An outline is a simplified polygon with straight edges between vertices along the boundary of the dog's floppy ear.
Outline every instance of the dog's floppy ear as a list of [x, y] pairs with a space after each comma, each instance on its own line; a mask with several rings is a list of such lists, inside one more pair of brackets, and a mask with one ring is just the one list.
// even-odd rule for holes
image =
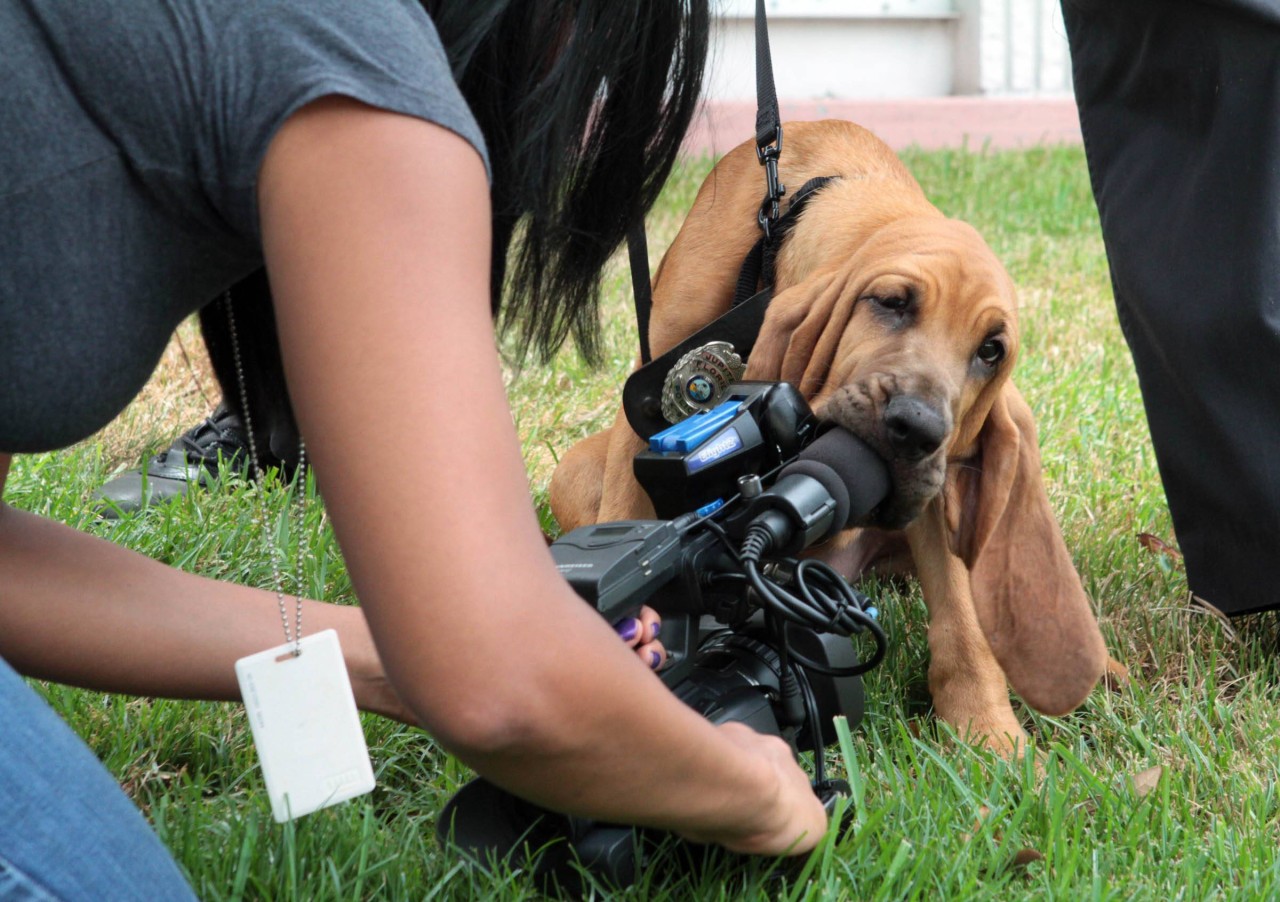
[[1015, 691], [1032, 707], [1047, 714], [1065, 714], [1082, 702], [1102, 675], [1107, 659], [1106, 649], [1095, 618], [1056, 521], [1042, 481], [1036, 429], [1030, 408], [1012, 383], [1007, 381], [996, 398], [979, 435], [981, 466], [961, 465], [947, 502], [960, 504], [957, 549], [971, 572], [972, 597], [981, 626], [996, 657]]
[[752, 380], [784, 380], [796, 386], [804, 397], [811, 399], [824, 384], [841, 337], [853, 311], [853, 296], [845, 290], [850, 277], [847, 272], [827, 271], [816, 274], [778, 293], [771, 301], [755, 347], [750, 356], [745, 378]]

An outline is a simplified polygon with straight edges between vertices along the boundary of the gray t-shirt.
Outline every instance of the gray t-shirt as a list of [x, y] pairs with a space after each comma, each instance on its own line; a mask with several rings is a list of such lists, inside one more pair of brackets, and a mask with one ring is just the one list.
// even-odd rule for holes
[[144, 385], [179, 321], [263, 264], [255, 189], [260, 162], [275, 131], [292, 112], [320, 96], [335, 94], [439, 123], [483, 149], [482, 137], [454, 82], [432, 23], [413, 0], [12, 0], [0, 4], [0, 451], [25, 452], [62, 447], [92, 434], [113, 418]]

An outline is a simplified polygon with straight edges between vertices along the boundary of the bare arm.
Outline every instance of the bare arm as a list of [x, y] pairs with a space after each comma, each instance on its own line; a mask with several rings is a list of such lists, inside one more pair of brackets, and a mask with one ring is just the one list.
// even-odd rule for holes
[[[490, 211], [481, 161], [461, 138], [430, 124], [334, 98], [311, 105], [285, 124], [264, 161], [259, 190], [264, 240], [291, 394], [363, 608], [392, 683], [423, 724], [478, 770], [513, 791], [559, 810], [671, 828], [749, 852], [811, 848], [824, 828], [825, 816], [784, 744], [739, 727], [715, 729], [674, 699], [589, 607], [572, 594], [551, 563], [532, 511], [518, 441], [507, 409], [488, 309]], [[380, 462], [407, 451], [416, 467], [391, 479]]]
[[[283, 642], [275, 594], [182, 572], [101, 539], [0, 503], [0, 655], [21, 673], [75, 685], [145, 695], [226, 700], [240, 699], [233, 668], [235, 659]], [[307, 601], [303, 617], [310, 632], [331, 627], [338, 630], [359, 705], [365, 709], [405, 719], [410, 718], [385, 679], [360, 609]], [[0, 454], [0, 494], [9, 468], [10, 456]]]

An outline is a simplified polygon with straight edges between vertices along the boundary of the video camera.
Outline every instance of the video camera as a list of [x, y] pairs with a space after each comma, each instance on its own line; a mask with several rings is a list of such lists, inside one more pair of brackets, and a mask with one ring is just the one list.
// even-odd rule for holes
[[[860, 675], [882, 660], [886, 642], [873, 605], [823, 562], [793, 556], [865, 518], [887, 494], [890, 482], [883, 461], [856, 437], [838, 427], [824, 431], [798, 390], [784, 382], [740, 382], [729, 385], [722, 402], [654, 435], [634, 462], [634, 474], [653, 502], [658, 519], [602, 523], [572, 530], [550, 546], [556, 565], [576, 592], [612, 624], [637, 615], [645, 604], [663, 615], [662, 638], [669, 657], [657, 674], [678, 698], [714, 723], [743, 722], [762, 733], [782, 736], [798, 750], [814, 750], [815, 790], [830, 808], [843, 787], [825, 776], [822, 750], [836, 740], [832, 718], [841, 714], [856, 724], [864, 708]], [[542, 876], [571, 877], [571, 861], [621, 887], [633, 882], [643, 861], [645, 835], [629, 828], [552, 814], [477, 779], [461, 790], [443, 811], [438, 827], [441, 837], [475, 853], [508, 856], [524, 849], [543, 850], [535, 868]], [[873, 651], [861, 662], [849, 637], [863, 632], [873, 638]]]

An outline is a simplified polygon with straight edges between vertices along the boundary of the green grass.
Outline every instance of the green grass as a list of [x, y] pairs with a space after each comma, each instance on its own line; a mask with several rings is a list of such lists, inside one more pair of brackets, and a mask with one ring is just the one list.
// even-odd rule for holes
[[[975, 224], [1005, 261], [1020, 289], [1024, 349], [1015, 378], [1038, 415], [1048, 491], [1112, 652], [1132, 670], [1126, 690], [1100, 689], [1073, 715], [1053, 719], [1020, 710], [1042, 753], [1043, 772], [969, 749], [932, 718], [923, 682], [927, 658], [924, 611], [917, 589], [877, 588], [892, 641], [888, 661], [866, 679], [867, 714], [831, 759], [855, 784], [851, 831], [830, 837], [807, 862], [718, 863], [690, 872], [659, 861], [624, 898], [898, 899], [909, 898], [1265, 899], [1280, 896], [1280, 713], [1274, 620], [1257, 618], [1228, 625], [1191, 603], [1179, 560], [1145, 551], [1135, 537], [1143, 531], [1173, 541], [1130, 358], [1115, 322], [1104, 254], [1080, 150], [1048, 149], [1013, 153], [907, 153], [907, 162], [940, 208]], [[433, 840], [434, 816], [468, 772], [420, 732], [373, 717], [364, 719], [380, 786], [372, 795], [281, 828], [271, 822], [242, 713], [236, 706], [133, 699], [45, 685], [40, 689], [126, 786], [205, 899], [524, 898], [538, 895], [523, 873], [489, 876], [442, 853]], [[6, 499], [193, 571], [267, 586], [270, 570], [248, 526], [258, 504], [252, 490], [200, 492], [158, 516], [135, 517], [110, 526], [93, 516], [89, 495], [118, 463], [92, 441], [59, 454], [18, 458]], [[635, 350], [627, 274], [621, 263], [607, 277], [604, 365], [593, 372], [569, 351], [548, 367], [528, 366], [508, 380], [513, 409], [525, 444], [534, 498], [542, 499], [554, 459], [578, 437], [609, 423]], [[305, 513], [314, 555], [305, 574], [309, 593], [351, 604], [351, 587], [319, 502], [313, 498]], [[691, 162], [674, 177], [649, 229], [655, 256], [670, 241], [709, 164]]]

